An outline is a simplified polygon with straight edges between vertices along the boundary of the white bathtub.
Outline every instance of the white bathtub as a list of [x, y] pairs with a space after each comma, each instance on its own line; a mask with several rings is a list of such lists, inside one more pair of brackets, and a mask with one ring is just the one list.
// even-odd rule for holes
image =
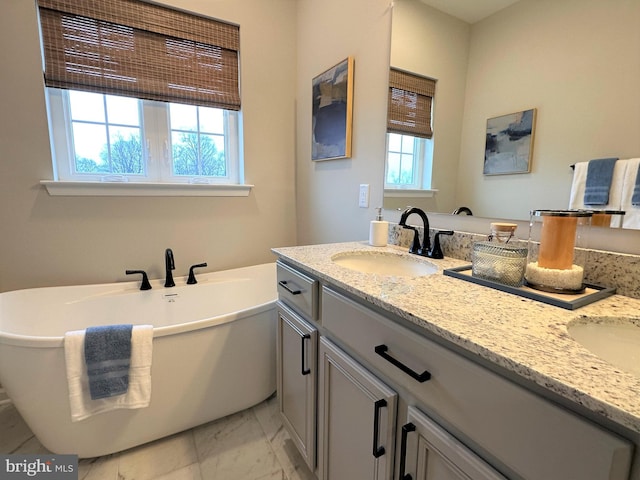
[[[94, 457], [119, 451], [205, 423], [255, 405], [275, 392], [276, 379], [275, 362], [275, 301], [277, 296], [275, 263], [249, 267], [198, 275], [197, 285], [186, 285], [185, 278], [176, 278], [176, 287], [164, 289], [162, 281], [152, 281], [153, 290], [139, 291], [139, 282], [82, 286], [27, 289], [0, 294], [0, 382], [31, 429], [45, 447], [55, 453], [77, 454], [81, 457]], [[79, 422], [71, 422], [62, 335], [67, 331], [119, 323], [150, 324], [154, 326], [151, 405], [139, 410], [117, 410], [96, 415]]]

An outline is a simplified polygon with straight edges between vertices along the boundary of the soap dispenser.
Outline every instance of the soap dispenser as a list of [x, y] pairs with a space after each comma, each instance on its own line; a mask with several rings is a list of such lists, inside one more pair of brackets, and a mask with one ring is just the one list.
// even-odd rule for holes
[[379, 206], [376, 210], [376, 219], [370, 223], [369, 241], [369, 245], [381, 247], [387, 245], [388, 233], [388, 222], [383, 220], [381, 209]]

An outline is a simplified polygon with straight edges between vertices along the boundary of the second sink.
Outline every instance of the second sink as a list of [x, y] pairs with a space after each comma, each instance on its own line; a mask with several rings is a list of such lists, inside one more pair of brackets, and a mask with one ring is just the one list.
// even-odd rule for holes
[[408, 276], [412, 277], [423, 276], [433, 274], [438, 272], [438, 267], [433, 263], [406, 255], [387, 252], [356, 251], [338, 253], [332, 256], [331, 260], [335, 263], [341, 266], [364, 273], [395, 276]]
[[572, 321], [567, 327], [569, 334], [579, 343], [596, 355], [607, 362], [640, 378], [640, 320], [628, 318], [606, 317], [586, 317]]

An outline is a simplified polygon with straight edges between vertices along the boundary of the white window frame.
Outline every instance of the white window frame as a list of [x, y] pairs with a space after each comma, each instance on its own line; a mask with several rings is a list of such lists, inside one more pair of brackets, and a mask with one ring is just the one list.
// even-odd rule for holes
[[384, 182], [385, 195], [390, 196], [432, 196], [436, 191], [432, 187], [433, 139], [426, 139], [406, 134], [398, 134], [406, 137], [414, 137], [413, 159], [414, 181], [412, 184], [405, 184], [387, 183], [387, 176], [389, 165], [388, 158], [390, 151], [390, 133], [387, 133], [386, 140], [385, 175]]
[[141, 100], [141, 137], [145, 166], [145, 175], [78, 174], [74, 172], [75, 156], [73, 146], [71, 118], [67, 90], [46, 88], [47, 109], [49, 120], [53, 169], [53, 181], [47, 180], [40, 181], [46, 187], [51, 195], [97, 195], [170, 196], [174, 195], [187, 196], [247, 196], [253, 186], [244, 184], [244, 171], [242, 167], [242, 153], [241, 112], [225, 111], [225, 159], [227, 163], [227, 177], [173, 175], [172, 168], [171, 147], [168, 104], [160, 102]]

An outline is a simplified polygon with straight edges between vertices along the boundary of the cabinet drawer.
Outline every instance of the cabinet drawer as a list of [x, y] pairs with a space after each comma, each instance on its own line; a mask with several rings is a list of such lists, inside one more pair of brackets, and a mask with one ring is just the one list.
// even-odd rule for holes
[[318, 314], [318, 281], [313, 279], [294, 269], [278, 261], [277, 268], [278, 295], [280, 300], [289, 306], [306, 319], [316, 321]]
[[422, 410], [440, 422], [456, 436], [489, 459], [493, 458], [508, 475], [530, 480], [565, 480], [570, 478], [596, 480], [627, 480], [629, 473], [632, 449], [629, 442], [570, 412], [434, 342], [415, 333], [326, 287], [322, 291], [322, 323], [332, 334], [373, 368], [405, 389]]

